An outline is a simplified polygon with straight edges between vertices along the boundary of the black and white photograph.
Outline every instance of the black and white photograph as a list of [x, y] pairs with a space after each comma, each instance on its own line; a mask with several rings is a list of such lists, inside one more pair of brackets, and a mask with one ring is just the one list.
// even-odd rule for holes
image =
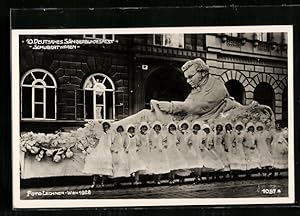
[[249, 26], [150, 28], [66, 29], [12, 30], [12, 59], [13, 161], [13, 204], [15, 208], [58, 207], [166, 206], [179, 205], [254, 204], [281, 204], [294, 202], [293, 78], [292, 26]]

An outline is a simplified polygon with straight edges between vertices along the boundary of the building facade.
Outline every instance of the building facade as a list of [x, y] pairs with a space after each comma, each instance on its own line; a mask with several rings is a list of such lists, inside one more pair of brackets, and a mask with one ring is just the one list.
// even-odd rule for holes
[[[81, 45], [79, 49], [67, 50], [34, 50], [23, 42], [29, 38], [36, 38], [36, 36], [23, 36], [20, 40], [20, 82], [21, 104], [21, 131], [39, 131], [52, 132], [59, 129], [69, 129], [80, 126], [92, 119], [118, 120], [135, 113], [144, 108], [149, 108], [150, 99], [167, 100], [184, 100], [191, 90], [180, 69], [185, 61], [196, 58], [202, 58], [210, 67], [210, 73], [223, 80], [231, 96], [243, 104], [248, 104], [255, 100], [272, 108], [277, 119], [287, 123], [287, 37], [285, 33], [248, 33], [246, 34], [162, 34], [128, 35], [73, 35], [71, 39], [93, 39], [98, 38], [116, 41], [112, 44], [90, 45]], [[51, 39], [62, 39], [70, 36], [51, 36]], [[49, 39], [49, 36], [38, 36], [40, 40]]]

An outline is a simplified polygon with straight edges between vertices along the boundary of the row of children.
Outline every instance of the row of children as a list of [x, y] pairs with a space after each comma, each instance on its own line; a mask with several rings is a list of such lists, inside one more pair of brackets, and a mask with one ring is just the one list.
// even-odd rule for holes
[[104, 182], [107, 177], [113, 177], [117, 183], [121, 177], [131, 177], [133, 184], [140, 184], [139, 179], [139, 175], [153, 175], [156, 183], [160, 185], [160, 179], [163, 174], [169, 174], [169, 184], [174, 184], [175, 175], [179, 176], [182, 183], [185, 177], [193, 174], [196, 182], [201, 180], [202, 173], [218, 173], [234, 175], [238, 172], [245, 171], [247, 175], [251, 175], [252, 170], [265, 170], [267, 173], [270, 168], [281, 169], [287, 169], [287, 151], [288, 149], [286, 133], [281, 129], [279, 124], [276, 124], [276, 129], [271, 131], [266, 130], [263, 124], [259, 122], [255, 125], [250, 122], [245, 127], [240, 121], [234, 125], [228, 121], [224, 125], [220, 123], [216, 124], [214, 130], [207, 124], [199, 122], [194, 122], [190, 128], [189, 122], [185, 121], [180, 122], [179, 126], [174, 122], [170, 122], [165, 128], [159, 121], [155, 121], [151, 128], [146, 122], [142, 122], [138, 127], [139, 131], [136, 134], [136, 126], [132, 125], [128, 125], [125, 132], [123, 125], [118, 125], [115, 130], [111, 130], [111, 125], [107, 122], [102, 122], [103, 132], [96, 147], [86, 156], [83, 172], [89, 174], [93, 175], [93, 183], [92, 188], [96, 187], [96, 182], [99, 176], [102, 177], [101, 186], [104, 186]]

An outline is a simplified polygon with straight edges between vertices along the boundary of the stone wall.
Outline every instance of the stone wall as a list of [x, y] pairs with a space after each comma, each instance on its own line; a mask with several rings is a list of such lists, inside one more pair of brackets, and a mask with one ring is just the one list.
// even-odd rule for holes
[[206, 56], [207, 58], [206, 62], [210, 67], [212, 75], [213, 74], [220, 77], [225, 83], [230, 80], [237, 80], [242, 84], [245, 90], [245, 104], [248, 104], [252, 102], [254, 97], [254, 91], [258, 84], [264, 82], [270, 84], [274, 92], [275, 101], [274, 102], [274, 111], [276, 119], [281, 120], [282, 118], [282, 97], [283, 91], [287, 86], [287, 58], [286, 47], [277, 45], [276, 47], [270, 47], [267, 42], [265, 45], [269, 49], [262, 50], [257, 47], [250, 40], [243, 45], [237, 40], [238, 42], [228, 45], [226, 41], [222, 41], [221, 37], [210, 35], [207, 39], [208, 52]]
[[[57, 97], [57, 120], [74, 120], [83, 119], [83, 107], [82, 88], [86, 78], [90, 75], [96, 73], [102, 73], [108, 75], [114, 83], [116, 88], [116, 118], [119, 119], [123, 118], [128, 115], [129, 111], [128, 110], [128, 61], [126, 55], [111, 53], [92, 51], [79, 50], [57, 51], [53, 52], [49, 51], [34, 51], [27, 49], [20, 53], [21, 76], [30, 69], [39, 68], [46, 70], [53, 74], [58, 84]], [[77, 106], [75, 106], [75, 89], [77, 93], [76, 96]], [[76, 110], [77, 116], [75, 116], [75, 108]]]

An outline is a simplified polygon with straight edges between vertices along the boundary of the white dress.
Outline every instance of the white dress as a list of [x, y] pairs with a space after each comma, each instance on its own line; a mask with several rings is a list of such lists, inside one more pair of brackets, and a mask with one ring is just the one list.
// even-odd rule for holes
[[214, 136], [214, 148], [213, 148], [215, 152], [218, 156], [222, 162], [224, 166], [224, 171], [228, 171], [229, 169], [229, 164], [227, 156], [227, 152], [225, 150], [224, 137], [224, 133], [220, 133], [220, 134], [215, 133]]
[[166, 154], [168, 162], [169, 168], [171, 170], [187, 169], [188, 168], [188, 164], [187, 162], [180, 151], [179, 150], [177, 146], [179, 142], [179, 136], [177, 132], [175, 130], [172, 134], [168, 132], [166, 137], [167, 141], [166, 147]]
[[273, 166], [273, 161], [271, 153], [271, 149], [267, 142], [267, 139], [269, 139], [269, 132], [267, 131], [257, 131], [255, 135], [256, 142], [259, 155], [261, 168], [262, 167], [269, 166]]
[[273, 162], [273, 167], [277, 169], [287, 169], [288, 167], [288, 143], [284, 137], [285, 133], [283, 130], [273, 130], [271, 133], [272, 138], [271, 147], [271, 152], [274, 163]]
[[199, 168], [199, 161], [197, 153], [192, 141], [192, 135], [190, 131], [185, 131], [182, 133], [183, 132], [178, 133], [180, 134], [179, 139], [179, 149], [182, 154], [187, 162], [189, 170], [190, 169]]
[[197, 156], [198, 164], [197, 168], [203, 168], [204, 166], [208, 167], [209, 165], [207, 160], [204, 160], [208, 153], [208, 151], [202, 142], [203, 142], [205, 136], [205, 132], [204, 132], [200, 130], [200, 131], [197, 132], [197, 134], [193, 133], [191, 133], [191, 139], [192, 145], [195, 150]]
[[[225, 135], [225, 142], [228, 142], [229, 148], [229, 156], [228, 158], [231, 170], [246, 170], [247, 166], [246, 165], [246, 159], [244, 150], [243, 145], [245, 134], [246, 133], [242, 132], [239, 133], [235, 131], [236, 132], [230, 132], [230, 134]], [[231, 142], [231, 146], [230, 144]]]
[[240, 155], [239, 155], [237, 150], [236, 145], [234, 142], [234, 132], [231, 130], [227, 130], [224, 135], [224, 146], [228, 149], [227, 158], [229, 164], [230, 170], [245, 170], [245, 165], [246, 167], [245, 160], [245, 158], [243, 159], [242, 160], [244, 163], [241, 164], [241, 159]]
[[151, 159], [149, 165], [149, 171], [153, 174], [161, 174], [168, 173], [170, 170], [167, 157], [165, 145], [163, 142], [164, 141], [164, 137], [162, 132], [158, 133], [151, 131], [149, 136], [150, 150], [150, 157]]
[[113, 177], [126, 177], [130, 176], [128, 164], [128, 160], [127, 155], [125, 151], [124, 145], [125, 145], [126, 134], [124, 133], [116, 133], [113, 140], [112, 149], [113, 170]]
[[216, 153], [213, 148], [214, 148], [213, 138], [213, 134], [211, 133], [207, 134], [205, 134], [204, 139], [203, 141], [205, 146], [204, 151], [208, 150], [207, 151], [207, 156], [203, 159], [206, 161], [207, 165], [207, 167], [205, 166], [206, 168], [213, 169], [216, 171], [224, 169], [224, 165], [221, 160]]
[[138, 147], [139, 141], [138, 136], [134, 135], [134, 136], [128, 133], [126, 137], [125, 144], [125, 149], [128, 153], [128, 162], [129, 172], [130, 174], [134, 173], [138, 171], [145, 171], [146, 169], [146, 167], [143, 161], [139, 156], [137, 150], [138, 152]]
[[260, 157], [259, 152], [255, 143], [255, 134], [251, 132], [245, 132], [244, 139], [244, 154], [245, 152], [247, 170], [256, 169], [261, 167], [260, 164]]
[[138, 154], [140, 159], [142, 160], [146, 167], [146, 170], [142, 172], [144, 173], [142, 174], [150, 174], [149, 165], [149, 164], [151, 160], [150, 150], [149, 139], [149, 135], [148, 133], [144, 134], [139, 133], [138, 138], [139, 139], [138, 142], [139, 142], [138, 147]]
[[111, 147], [113, 140], [113, 135], [111, 131], [110, 130], [101, 134], [100, 139], [97, 145], [93, 150], [91, 153], [86, 156], [85, 161], [84, 167], [82, 172], [84, 173], [93, 174], [112, 176], [113, 174], [113, 164], [112, 160]]

